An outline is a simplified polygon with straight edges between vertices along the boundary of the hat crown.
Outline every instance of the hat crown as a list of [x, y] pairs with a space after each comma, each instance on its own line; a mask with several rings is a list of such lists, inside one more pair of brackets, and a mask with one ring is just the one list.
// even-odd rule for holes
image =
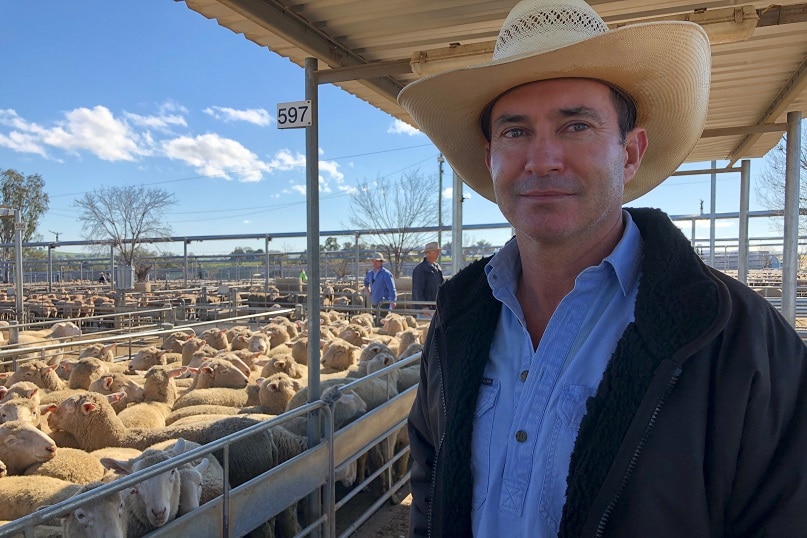
[[499, 33], [493, 55], [493, 60], [499, 60], [551, 50], [585, 40], [608, 31], [608, 27], [598, 14], [588, 4], [581, 0], [567, 0], [562, 2], [542, 0], [522, 0], [510, 12]]

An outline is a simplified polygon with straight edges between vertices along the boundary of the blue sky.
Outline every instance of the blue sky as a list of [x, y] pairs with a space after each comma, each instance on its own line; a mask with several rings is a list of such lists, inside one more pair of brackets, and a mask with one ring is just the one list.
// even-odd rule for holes
[[[146, 185], [165, 188], [180, 200], [167, 217], [173, 235], [255, 234], [306, 231], [304, 129], [277, 130], [276, 104], [304, 99], [303, 69], [171, 0], [144, 0], [133, 2], [39, 0], [0, 3], [0, 65], [5, 80], [0, 95], [0, 169], [12, 168], [23, 174], [42, 174], [52, 203], [39, 228], [44, 240], [79, 240], [84, 238], [72, 202], [83, 193], [110, 185]], [[414, 171], [433, 178], [437, 196], [438, 151], [423, 135], [332, 85], [320, 86], [320, 229], [350, 229], [349, 194], [356, 186], [381, 176], [393, 179]], [[630, 205], [659, 207], [674, 215], [697, 213], [702, 199], [709, 210], [709, 176], [675, 177]], [[496, 206], [465, 187], [464, 224], [504, 223]], [[738, 174], [718, 175], [718, 213], [738, 210]], [[263, 241], [193, 243], [188, 250], [197, 253], [228, 253], [236, 246], [264, 248]], [[509, 230], [465, 232], [466, 243], [484, 239], [498, 246], [508, 238]], [[276, 239], [268, 245], [273, 250], [303, 250], [304, 239]], [[450, 169], [444, 167], [444, 196], [451, 197]], [[721, 226], [717, 237], [736, 235], [736, 226]], [[767, 223], [756, 223], [750, 233], [767, 234]], [[752, 178], [764, 168], [763, 160], [752, 162]], [[450, 222], [450, 201], [446, 199], [444, 222]], [[182, 244], [159, 248], [181, 253]], [[699, 228], [698, 237], [708, 237], [708, 229]], [[755, 204], [752, 186], [751, 209], [762, 209]]]

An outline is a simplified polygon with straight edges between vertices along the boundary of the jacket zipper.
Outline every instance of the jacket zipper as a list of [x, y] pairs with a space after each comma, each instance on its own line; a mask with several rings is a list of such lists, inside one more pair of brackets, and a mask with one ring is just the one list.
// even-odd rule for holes
[[[435, 500], [437, 469], [439, 458], [445, 438], [445, 429], [440, 438], [435, 455], [434, 465], [430, 487], [430, 496], [431, 502], [429, 503], [427, 519], [428, 537], [432, 537], [433, 519], [433, 508]], [[435, 356], [436, 362], [440, 370], [440, 390], [444, 425], [447, 424], [447, 407], [445, 397], [444, 382], [442, 366], [439, 360], [439, 352], [435, 350]], [[437, 347], [436, 342], [435, 343], [435, 348]]]
[[657, 403], [642, 436], [637, 444], [632, 456], [619, 484], [617, 491], [606, 507], [603, 513], [597, 528], [595, 536], [599, 538], [603, 537], [608, 521], [630, 478], [645, 444], [649, 438], [651, 432], [666, 401], [677, 382], [681, 373], [681, 368], [677, 367], [670, 380], [665, 391]]

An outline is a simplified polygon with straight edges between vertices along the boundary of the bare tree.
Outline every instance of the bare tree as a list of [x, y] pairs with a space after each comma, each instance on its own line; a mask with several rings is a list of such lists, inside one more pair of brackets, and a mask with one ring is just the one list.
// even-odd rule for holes
[[439, 195], [436, 183], [432, 178], [426, 177], [416, 171], [402, 176], [397, 183], [385, 178], [378, 179], [372, 182], [359, 185], [358, 190], [351, 198], [352, 223], [356, 228], [375, 230], [386, 230], [390, 232], [378, 234], [378, 245], [385, 257], [390, 260], [391, 270], [396, 277], [400, 276], [402, 262], [412, 250], [420, 250], [429, 234], [413, 230], [422, 227], [436, 225], [437, 221]]
[[[770, 210], [783, 210], [785, 206], [785, 187], [786, 153], [787, 142], [785, 136], [765, 157], [767, 167], [760, 175], [756, 188], [756, 196], [760, 204]], [[807, 169], [807, 122], [804, 122], [802, 132], [802, 140], [799, 157], [799, 162], [802, 173], [802, 180], [800, 185], [799, 202], [799, 207], [807, 207], [807, 181], [804, 180]], [[783, 225], [781, 218], [771, 218], [771, 224], [781, 232]], [[800, 230], [804, 231], [807, 226], [807, 217], [800, 216]]]
[[144, 280], [152, 264], [145, 263], [139, 268], [137, 262], [140, 250], [139, 246], [144, 238], [163, 237], [170, 234], [170, 227], [162, 221], [168, 209], [177, 203], [175, 196], [162, 188], [148, 188], [144, 186], [115, 186], [92, 191], [75, 200], [74, 205], [81, 210], [79, 217], [86, 238], [95, 240], [104, 239], [110, 240], [122, 262], [135, 268], [136, 278], [140, 281]]

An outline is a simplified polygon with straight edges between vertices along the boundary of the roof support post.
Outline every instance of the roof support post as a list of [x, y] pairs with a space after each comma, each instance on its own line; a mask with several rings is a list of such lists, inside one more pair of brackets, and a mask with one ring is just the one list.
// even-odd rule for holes
[[715, 250], [716, 204], [716, 182], [717, 174], [716, 170], [717, 166], [716, 160], [711, 161], [711, 185], [710, 216], [709, 248], [708, 263], [710, 267], [715, 267]]
[[739, 217], [738, 267], [738, 280], [743, 283], [747, 284], [748, 268], [748, 259], [749, 241], [748, 243], [749, 205], [750, 175], [750, 160], [741, 160], [740, 202]]
[[782, 313], [789, 322], [795, 326], [796, 317], [795, 312], [796, 287], [799, 264], [798, 253], [800, 177], [800, 150], [802, 113], [798, 111], [792, 111], [787, 114], [788, 125], [786, 155], [785, 194], [782, 281]]

